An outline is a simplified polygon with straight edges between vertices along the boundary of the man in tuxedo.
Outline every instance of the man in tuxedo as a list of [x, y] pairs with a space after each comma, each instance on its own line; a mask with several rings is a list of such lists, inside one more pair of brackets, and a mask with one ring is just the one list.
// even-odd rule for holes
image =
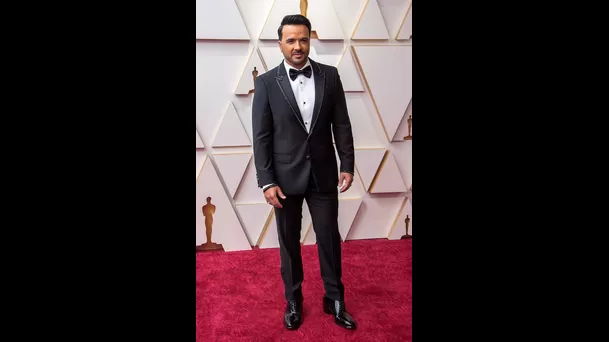
[[[287, 303], [284, 319], [285, 328], [297, 329], [302, 321], [303, 295], [301, 289], [303, 278], [300, 240], [303, 200], [307, 201], [316, 237], [321, 271], [325, 292], [322, 302], [324, 312], [333, 315], [336, 324], [351, 329], [356, 327], [354, 320], [345, 310], [344, 297], [344, 287], [341, 281], [341, 243], [338, 225], [338, 191], [344, 192], [349, 189], [353, 181], [354, 167], [354, 146], [351, 126], [341, 79], [336, 68], [309, 59], [311, 25], [308, 19], [301, 15], [289, 15], [284, 17], [278, 30], [279, 46], [284, 58], [281, 64], [256, 78], [252, 114], [255, 165], [259, 185], [268, 203], [274, 207], [280, 245], [281, 271]], [[340, 163], [340, 175], [332, 139], [333, 135]]]

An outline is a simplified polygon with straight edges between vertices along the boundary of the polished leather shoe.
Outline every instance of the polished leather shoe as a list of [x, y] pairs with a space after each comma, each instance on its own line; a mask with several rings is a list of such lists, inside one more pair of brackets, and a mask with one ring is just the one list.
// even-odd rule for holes
[[349, 329], [356, 329], [356, 324], [354, 320], [345, 310], [345, 306], [344, 301], [335, 301], [325, 296], [323, 298], [323, 307], [324, 313], [333, 315], [335, 323], [340, 326]]
[[294, 330], [298, 328], [302, 322], [302, 301], [291, 300], [293, 301], [288, 301], [286, 309], [284, 315], [284, 323], [285, 327], [289, 330]]

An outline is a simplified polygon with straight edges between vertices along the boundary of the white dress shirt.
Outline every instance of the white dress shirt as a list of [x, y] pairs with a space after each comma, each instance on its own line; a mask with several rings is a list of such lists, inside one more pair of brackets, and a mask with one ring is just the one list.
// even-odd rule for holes
[[293, 81], [289, 76], [290, 69], [301, 70], [308, 66], [312, 66], [308, 59], [307, 62], [301, 69], [297, 69], [291, 66], [284, 60], [284, 65], [297, 103], [306, 129], [309, 134], [310, 131], [315, 99], [315, 89], [314, 76], [312, 71], [310, 79], [301, 74]]
[[[295, 68], [291, 66], [284, 60], [283, 64], [286, 70], [287, 77], [290, 82], [293, 93], [297, 103], [307, 132], [310, 133], [311, 124], [315, 99], [315, 86], [313, 73], [312, 71], [310, 79], [301, 74], [293, 81], [290, 77], [289, 69], [301, 70], [308, 66], [312, 67], [309, 59], [304, 66], [300, 69]], [[262, 187], [264, 191], [272, 184], [268, 184]]]

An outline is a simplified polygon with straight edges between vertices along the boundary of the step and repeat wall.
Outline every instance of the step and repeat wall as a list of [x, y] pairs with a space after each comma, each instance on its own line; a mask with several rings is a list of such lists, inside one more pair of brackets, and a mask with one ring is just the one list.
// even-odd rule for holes
[[[354, 136], [356, 170], [352, 188], [339, 196], [339, 223], [342, 240], [381, 238], [395, 240], [412, 233], [412, 2], [408, 0], [196, 0], [196, 250], [217, 250], [232, 251], [279, 247], [273, 210], [266, 202], [257, 184], [252, 152], [251, 113], [255, 78], [280, 64], [283, 58], [278, 46], [277, 30], [283, 17], [288, 14], [306, 14], [313, 27], [310, 56], [315, 61], [337, 67], [342, 79]], [[306, 201], [303, 206], [301, 241], [306, 245], [316, 242]]]

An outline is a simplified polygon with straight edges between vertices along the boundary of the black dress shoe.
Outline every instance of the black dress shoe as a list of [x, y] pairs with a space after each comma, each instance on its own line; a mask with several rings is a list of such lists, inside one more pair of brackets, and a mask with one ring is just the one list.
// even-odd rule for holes
[[302, 322], [302, 301], [292, 300], [293, 301], [288, 301], [286, 309], [284, 315], [284, 323], [285, 327], [289, 330], [294, 330], [298, 328]]
[[345, 310], [345, 306], [344, 301], [335, 301], [325, 296], [323, 298], [323, 307], [324, 313], [333, 315], [335, 323], [340, 326], [349, 329], [356, 329], [356, 324], [354, 320]]

